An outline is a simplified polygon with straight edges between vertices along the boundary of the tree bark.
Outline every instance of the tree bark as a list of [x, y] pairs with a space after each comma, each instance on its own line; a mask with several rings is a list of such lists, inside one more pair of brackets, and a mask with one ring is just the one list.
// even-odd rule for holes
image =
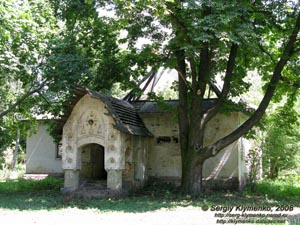
[[179, 96], [178, 117], [179, 130], [180, 140], [181, 154], [184, 158], [187, 151], [188, 146], [189, 128], [189, 120], [188, 113], [189, 115], [188, 108], [187, 95], [188, 89], [185, 78], [186, 78], [185, 54], [184, 50], [177, 50], [176, 53], [178, 67], [177, 69], [178, 73], [179, 91]]
[[185, 159], [183, 163], [182, 174], [182, 190], [183, 192], [188, 194], [195, 195], [200, 193], [203, 192], [203, 187], [202, 183], [203, 177], [203, 166], [204, 162], [201, 158], [201, 157], [197, 156], [194, 150], [190, 149], [187, 153]]

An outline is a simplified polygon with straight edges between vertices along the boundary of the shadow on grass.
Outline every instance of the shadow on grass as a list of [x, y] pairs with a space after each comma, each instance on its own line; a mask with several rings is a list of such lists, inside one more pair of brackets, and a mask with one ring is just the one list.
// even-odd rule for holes
[[67, 208], [92, 209], [101, 212], [110, 212], [115, 211], [122, 212], [137, 213], [153, 211], [163, 209], [171, 210], [178, 207], [189, 207], [187, 206], [198, 207], [200, 211], [202, 206], [223, 205], [229, 206], [246, 205], [268, 205], [273, 206], [285, 204], [292, 204], [295, 208], [300, 206], [299, 198], [284, 199], [280, 198], [271, 198], [256, 193], [248, 192], [243, 193], [235, 192], [207, 192], [198, 196], [190, 196], [181, 194], [175, 187], [169, 186], [149, 186], [137, 192], [133, 193], [126, 197], [118, 199], [86, 199], [73, 197], [73, 198], [66, 200], [65, 196], [60, 194], [59, 189], [61, 186], [61, 181], [50, 180], [42, 181], [28, 181], [21, 180], [17, 181], [12, 181], [0, 182], [0, 209], [21, 210], [55, 210]]

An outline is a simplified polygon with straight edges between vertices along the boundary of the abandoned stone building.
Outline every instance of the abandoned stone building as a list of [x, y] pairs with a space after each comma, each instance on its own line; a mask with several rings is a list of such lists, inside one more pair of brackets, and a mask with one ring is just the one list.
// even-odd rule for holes
[[[27, 139], [27, 148], [26, 173], [64, 174], [64, 186], [66, 190], [76, 190], [83, 180], [105, 180], [108, 189], [118, 190], [124, 187], [139, 187], [148, 181], [154, 180], [179, 184], [181, 176], [181, 161], [178, 126], [176, 120], [175, 108], [178, 102], [173, 100], [167, 102], [174, 110], [163, 111], [155, 101], [136, 101], [130, 102], [103, 95], [87, 89], [75, 89], [76, 97], [69, 107], [69, 113], [60, 121], [62, 129], [62, 140], [60, 144], [55, 143], [47, 130], [47, 126], [41, 119], [36, 133]], [[246, 160], [247, 156], [247, 146], [244, 139], [240, 139], [223, 150], [216, 156], [207, 160], [204, 165], [204, 184], [208, 186], [238, 189], [243, 188], [247, 179], [248, 173]], [[218, 114], [206, 127], [205, 143], [209, 143], [223, 136], [228, 134], [245, 120], [245, 115], [240, 112], [232, 112], [231, 115]], [[204, 104], [208, 108], [214, 99], [207, 99]]]

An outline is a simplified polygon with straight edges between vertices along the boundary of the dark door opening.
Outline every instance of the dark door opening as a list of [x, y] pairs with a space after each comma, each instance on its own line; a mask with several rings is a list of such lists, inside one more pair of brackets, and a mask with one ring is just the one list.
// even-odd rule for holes
[[90, 144], [83, 146], [81, 152], [81, 158], [82, 162], [80, 174], [81, 178], [91, 180], [103, 180], [107, 179], [107, 172], [105, 171], [104, 160], [104, 147], [100, 145], [96, 144]]

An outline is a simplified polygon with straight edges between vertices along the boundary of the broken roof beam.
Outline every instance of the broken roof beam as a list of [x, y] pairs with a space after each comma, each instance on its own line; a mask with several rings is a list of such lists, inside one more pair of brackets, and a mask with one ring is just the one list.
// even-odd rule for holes
[[215, 81], [209, 80], [209, 86], [214, 92], [217, 96], [219, 99], [221, 96], [221, 91], [214, 82]]

